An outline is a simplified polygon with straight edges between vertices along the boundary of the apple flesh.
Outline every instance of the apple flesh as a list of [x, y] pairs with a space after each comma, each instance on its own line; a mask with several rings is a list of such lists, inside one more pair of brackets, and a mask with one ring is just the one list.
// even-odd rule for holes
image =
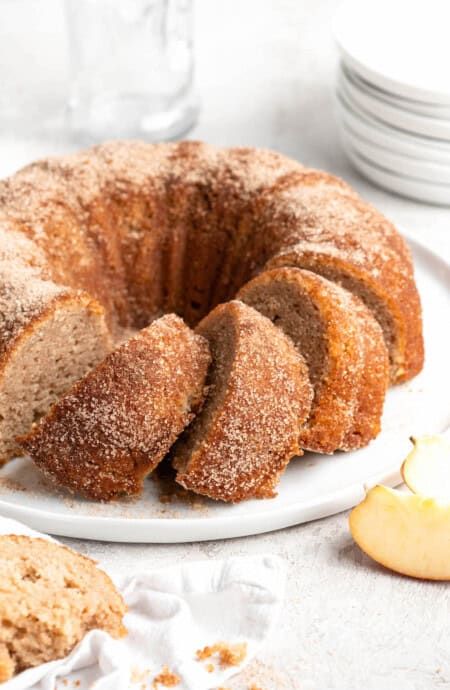
[[393, 571], [416, 578], [436, 580], [450, 580], [450, 505], [441, 503], [432, 498], [426, 498], [413, 494], [403, 493], [397, 490], [382, 486], [375, 486], [367, 494], [364, 500], [352, 510], [349, 520], [351, 534], [361, 549], [374, 560]]
[[442, 435], [432, 435], [411, 439], [414, 446], [402, 465], [401, 471], [403, 479], [410, 490], [414, 493], [450, 501], [450, 441]]

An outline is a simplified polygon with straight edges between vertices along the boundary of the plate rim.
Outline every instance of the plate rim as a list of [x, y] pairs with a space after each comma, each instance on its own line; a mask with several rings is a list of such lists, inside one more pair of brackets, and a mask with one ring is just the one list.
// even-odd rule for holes
[[350, 81], [342, 71], [338, 81], [338, 87], [351, 105], [356, 106], [388, 126], [413, 135], [424, 137], [436, 142], [443, 141], [450, 143], [450, 119], [434, 118], [430, 116], [414, 113], [374, 98], [361, 90]]
[[335, 89], [335, 95], [339, 108], [362, 121], [368, 127], [373, 130], [385, 133], [403, 143], [412, 144], [428, 151], [430, 148], [439, 151], [444, 150], [450, 155], [450, 142], [444, 139], [437, 139], [402, 129], [383, 121], [367, 111], [363, 110], [358, 104], [349, 101], [346, 95], [337, 87]]
[[448, 165], [434, 161], [424, 160], [393, 151], [381, 146], [377, 146], [368, 140], [366, 140], [357, 133], [353, 131], [351, 127], [342, 121], [341, 124], [341, 134], [345, 143], [354, 149], [358, 154], [379, 166], [395, 174], [396, 174], [396, 166], [402, 166], [403, 176], [421, 182], [449, 187], [449, 197], [450, 195], [450, 160]]
[[398, 94], [394, 94], [368, 81], [358, 73], [350, 68], [342, 59], [339, 66], [339, 74], [343, 74], [346, 80], [350, 81], [354, 86], [371, 98], [385, 102], [399, 109], [410, 113], [438, 119], [442, 119], [446, 120], [450, 119], [450, 104], [432, 104], [405, 97]]
[[440, 146], [430, 145], [431, 139], [423, 139], [392, 127], [377, 120], [368, 114], [366, 115], [350, 106], [350, 105], [336, 89], [335, 96], [336, 117], [339, 126], [343, 125], [359, 137], [369, 142], [374, 146], [394, 151], [399, 155], [421, 161], [450, 166], [450, 146], [447, 142], [441, 141]]
[[347, 156], [353, 165], [365, 178], [370, 180], [374, 185], [392, 194], [408, 198], [416, 202], [421, 202], [444, 208], [450, 207], [450, 185], [435, 183], [418, 179], [410, 176], [403, 176], [371, 161], [357, 152], [349, 146], [344, 150]]

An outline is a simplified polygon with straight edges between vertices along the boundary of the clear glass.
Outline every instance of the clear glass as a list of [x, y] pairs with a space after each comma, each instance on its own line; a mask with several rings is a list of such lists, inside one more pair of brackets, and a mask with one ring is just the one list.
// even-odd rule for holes
[[68, 114], [70, 129], [82, 139], [97, 141], [106, 138], [141, 137], [152, 141], [175, 138], [188, 131], [197, 120], [198, 102], [193, 86], [194, 62], [192, 39], [193, 0], [65, 0], [71, 62], [71, 91]]
[[65, 31], [64, 14], [59, 0], [0, 0], [0, 133], [9, 135], [56, 134], [63, 125], [68, 93], [67, 39]]

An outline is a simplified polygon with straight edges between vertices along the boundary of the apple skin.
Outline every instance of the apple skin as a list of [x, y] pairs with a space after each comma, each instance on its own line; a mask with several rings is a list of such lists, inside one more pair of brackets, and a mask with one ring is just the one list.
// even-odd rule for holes
[[413, 447], [402, 465], [401, 472], [404, 482], [413, 493], [450, 501], [450, 440], [439, 434], [412, 438]]
[[350, 531], [355, 541], [364, 552], [378, 563], [395, 572], [415, 578], [442, 581], [450, 580], [450, 504], [442, 503], [435, 499], [401, 492], [397, 490], [379, 485], [368, 491], [364, 500], [351, 511], [349, 519]]

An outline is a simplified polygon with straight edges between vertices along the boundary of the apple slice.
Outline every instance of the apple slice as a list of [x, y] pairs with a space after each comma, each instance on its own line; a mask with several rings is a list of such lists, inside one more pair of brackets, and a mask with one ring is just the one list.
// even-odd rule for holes
[[349, 520], [351, 533], [355, 541], [365, 553], [379, 563], [396, 572], [418, 578], [436, 580], [450, 580], [450, 504], [443, 504], [433, 499], [405, 493], [379, 485], [370, 490], [363, 501], [351, 511]]
[[412, 492], [425, 496], [438, 498], [450, 501], [450, 442], [443, 435], [430, 435], [411, 439], [414, 446], [402, 465], [401, 471], [404, 482]]

